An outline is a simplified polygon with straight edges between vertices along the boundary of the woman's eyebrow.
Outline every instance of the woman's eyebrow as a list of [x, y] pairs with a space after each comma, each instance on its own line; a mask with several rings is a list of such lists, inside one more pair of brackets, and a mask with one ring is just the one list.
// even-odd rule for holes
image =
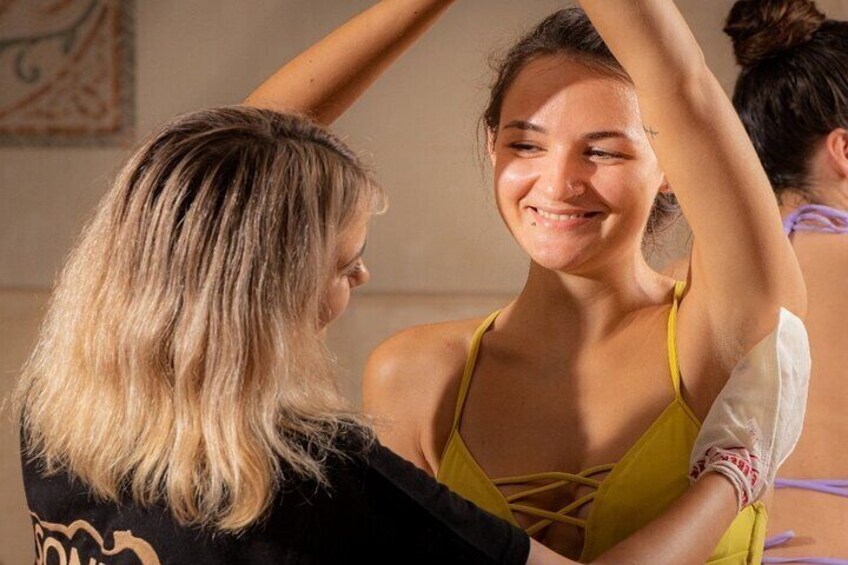
[[632, 140], [630, 136], [625, 131], [619, 130], [604, 130], [602, 131], [597, 131], [588, 133], [583, 135], [583, 139], [593, 141], [615, 138], [622, 138], [628, 140]]
[[[602, 130], [587, 133], [582, 136], [584, 140], [595, 141], [614, 138], [619, 138], [631, 141], [633, 140], [624, 130]], [[513, 120], [504, 125], [502, 129], [516, 129], [526, 131], [533, 131], [545, 134], [549, 132], [547, 129], [535, 123], [523, 120]]]
[[549, 133], [546, 129], [539, 125], [528, 121], [518, 120], [513, 120], [504, 125], [502, 129], [514, 129], [534, 131], [541, 133]]

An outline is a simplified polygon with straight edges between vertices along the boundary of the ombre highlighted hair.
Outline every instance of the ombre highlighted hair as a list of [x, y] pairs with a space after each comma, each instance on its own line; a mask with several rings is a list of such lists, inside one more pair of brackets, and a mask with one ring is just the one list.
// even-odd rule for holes
[[224, 107], [179, 116], [150, 138], [126, 165], [73, 250], [58, 282], [35, 350], [23, 372], [16, 396], [27, 456], [38, 460], [47, 474], [66, 471], [82, 480], [98, 497], [117, 501], [129, 497], [140, 505], [165, 504], [179, 522], [237, 533], [263, 517], [285, 477], [293, 475], [325, 483], [324, 460], [338, 451], [337, 436], [353, 431], [372, 437], [366, 421], [343, 400], [336, 387], [334, 361], [321, 340], [320, 319], [327, 279], [335, 274], [338, 235], [363, 209], [375, 212], [383, 209], [385, 197], [367, 169], [337, 137], [302, 117], [245, 107]]

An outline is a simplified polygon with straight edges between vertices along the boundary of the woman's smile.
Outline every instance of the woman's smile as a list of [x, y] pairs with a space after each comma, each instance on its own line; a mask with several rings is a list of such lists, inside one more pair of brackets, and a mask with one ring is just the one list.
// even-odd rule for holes
[[605, 213], [595, 210], [588, 210], [576, 208], [562, 209], [558, 210], [556, 209], [538, 206], [527, 206], [532, 226], [559, 231], [568, 231], [592, 224], [599, 224], [606, 217]]
[[653, 201], [663, 181], [663, 175], [643, 131], [634, 87], [617, 78], [601, 75], [595, 70], [561, 55], [536, 58], [523, 68], [505, 95], [501, 115], [504, 124], [493, 141], [492, 156], [495, 172], [496, 196], [500, 213], [515, 238], [533, 261], [548, 269], [563, 272], [577, 272], [592, 263], [595, 267], [617, 267], [622, 254], [640, 255], [642, 238]]

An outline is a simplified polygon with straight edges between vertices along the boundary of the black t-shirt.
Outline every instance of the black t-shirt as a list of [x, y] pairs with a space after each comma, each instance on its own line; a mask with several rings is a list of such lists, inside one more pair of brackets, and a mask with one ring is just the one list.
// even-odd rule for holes
[[363, 451], [359, 441], [347, 439], [344, 445], [361, 454], [346, 459], [331, 458], [327, 469], [330, 488], [322, 488], [308, 481], [286, 481], [267, 518], [237, 537], [180, 526], [163, 507], [142, 508], [132, 503], [118, 504], [96, 500], [82, 483], [64, 474], [46, 477], [41, 474], [37, 462], [24, 461], [24, 481], [33, 525], [37, 562], [50, 565], [62, 563], [134, 564], [273, 564], [400, 563], [525, 564], [529, 551], [529, 538], [519, 529], [474, 506], [377, 442]]

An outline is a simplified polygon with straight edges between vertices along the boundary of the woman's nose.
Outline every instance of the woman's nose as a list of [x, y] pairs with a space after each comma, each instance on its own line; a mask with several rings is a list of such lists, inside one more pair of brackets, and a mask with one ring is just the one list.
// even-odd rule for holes
[[558, 201], [564, 201], [583, 193], [585, 189], [585, 183], [583, 177], [582, 164], [572, 156], [552, 156], [551, 160], [546, 164], [545, 171], [540, 179], [542, 189], [548, 198]]

